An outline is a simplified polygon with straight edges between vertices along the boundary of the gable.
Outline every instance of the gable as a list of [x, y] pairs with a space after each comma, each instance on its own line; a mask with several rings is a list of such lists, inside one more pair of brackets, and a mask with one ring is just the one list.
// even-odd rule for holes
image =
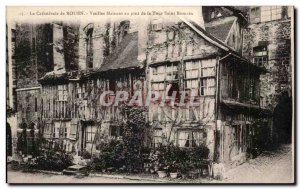
[[164, 62], [169, 61], [180, 61], [181, 59], [196, 58], [208, 58], [213, 56], [217, 56], [220, 52], [220, 48], [206, 40], [191, 28], [184, 23], [180, 22], [179, 24], [173, 24], [172, 27], [168, 27], [159, 31], [151, 31], [149, 35], [147, 53], [148, 53], [147, 58], [147, 62], [148, 64]]
[[235, 17], [225, 17], [227, 18], [222, 18], [206, 23], [205, 24], [205, 28], [208, 33], [220, 40], [224, 42], [225, 42], [228, 37], [229, 34], [234, 23], [235, 19]]

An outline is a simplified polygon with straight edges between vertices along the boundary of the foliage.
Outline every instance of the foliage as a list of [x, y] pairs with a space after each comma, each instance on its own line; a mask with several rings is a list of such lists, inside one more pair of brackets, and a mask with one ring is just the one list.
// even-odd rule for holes
[[12, 107], [6, 106], [6, 114], [8, 118], [12, 116], [15, 116], [17, 112], [16, 110], [11, 108]]
[[147, 124], [145, 118], [144, 109], [140, 108], [135, 108], [123, 107], [123, 112], [127, 117], [128, 118], [125, 124], [123, 124], [124, 130], [123, 140], [124, 144], [124, 148], [125, 164], [128, 172], [137, 172], [142, 170], [143, 164], [143, 157], [141, 152], [143, 147], [144, 130]]
[[111, 140], [110, 142], [101, 144], [100, 147], [101, 154], [100, 154], [99, 158], [95, 158], [92, 164], [91, 168], [98, 171], [105, 169], [109, 170], [133, 172], [138, 172], [142, 171], [143, 167], [143, 149], [144, 151], [143, 145], [144, 129], [147, 125], [145, 117], [144, 109], [138, 108], [130, 108], [124, 105], [121, 110], [122, 110], [123, 115], [127, 118], [126, 121], [119, 123], [119, 126], [124, 128], [123, 140]]
[[87, 151], [84, 151], [82, 154], [82, 158], [85, 159], [91, 159], [92, 156], [90, 155], [92, 154]]
[[72, 162], [73, 160], [71, 155], [59, 152], [56, 152], [52, 150], [44, 152], [41, 156], [38, 156], [35, 160], [35, 161], [28, 162], [26, 165], [26, 168], [32, 168], [42, 170], [57, 171], [61, 171], [64, 169], [65, 169], [73, 164]]
[[149, 157], [152, 169], [158, 166], [158, 170], [165, 170], [169, 172], [176, 172], [181, 171], [179, 172], [185, 173], [192, 169], [201, 167], [203, 160], [208, 158], [209, 150], [206, 146], [202, 145], [198, 147], [190, 149], [177, 147], [172, 144], [170, 144], [166, 146], [161, 146], [155, 149], [151, 152]]
[[190, 162], [192, 162], [194, 164], [199, 164], [199, 162], [203, 161], [203, 160], [208, 158], [209, 153], [209, 149], [205, 146], [203, 145], [201, 145], [197, 147], [192, 149], [189, 149]]

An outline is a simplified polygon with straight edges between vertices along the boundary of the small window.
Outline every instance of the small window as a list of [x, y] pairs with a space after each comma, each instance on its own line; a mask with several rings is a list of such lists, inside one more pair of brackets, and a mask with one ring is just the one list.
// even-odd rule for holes
[[61, 101], [67, 101], [68, 96], [67, 85], [58, 85], [58, 100]]
[[84, 83], [78, 84], [80, 83], [77, 83], [76, 90], [77, 90], [76, 97], [79, 98], [84, 98], [85, 96], [86, 87]]
[[70, 122], [66, 122], [64, 125], [64, 136], [65, 138], [69, 138], [70, 136]]
[[253, 63], [260, 67], [267, 66], [268, 59], [268, 55], [267, 46], [260, 46], [253, 48]]
[[59, 138], [60, 134], [61, 123], [59, 122], [55, 122], [54, 125], [55, 127], [54, 128], [53, 137], [55, 138]]
[[110, 128], [110, 135], [112, 139], [120, 139], [123, 135], [123, 128], [124, 127], [120, 126], [111, 125]]

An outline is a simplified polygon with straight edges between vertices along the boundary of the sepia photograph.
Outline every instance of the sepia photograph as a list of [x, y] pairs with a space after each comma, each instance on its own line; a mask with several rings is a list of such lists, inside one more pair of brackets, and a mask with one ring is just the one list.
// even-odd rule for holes
[[11, 184], [206, 184], [295, 184], [295, 109], [294, 6], [203, 6], [127, 7], [81, 6], [68, 7], [6, 6], [6, 183]]

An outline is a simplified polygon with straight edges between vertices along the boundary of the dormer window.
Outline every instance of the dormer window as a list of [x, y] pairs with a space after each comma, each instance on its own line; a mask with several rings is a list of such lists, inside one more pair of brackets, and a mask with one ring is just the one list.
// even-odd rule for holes
[[151, 28], [153, 31], [157, 31], [162, 30], [163, 26], [162, 21], [162, 19], [156, 19], [154, 20], [153, 20]]
[[121, 27], [123, 31], [123, 35], [124, 35], [128, 34], [129, 30], [130, 26], [129, 28], [130, 24], [130, 21], [126, 20], [124, 22], [123, 20], [120, 24], [120, 28]]
[[222, 17], [222, 14], [220, 12], [216, 15], [217, 19], [218, 17]]

